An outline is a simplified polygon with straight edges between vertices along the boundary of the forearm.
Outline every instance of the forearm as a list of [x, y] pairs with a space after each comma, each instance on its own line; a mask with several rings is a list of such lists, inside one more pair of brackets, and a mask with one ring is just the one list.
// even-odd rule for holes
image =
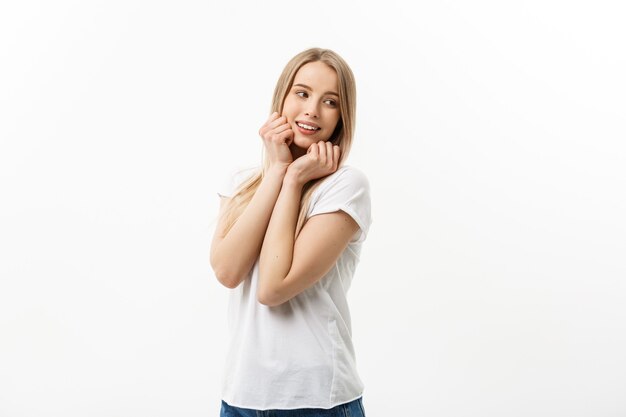
[[265, 297], [281, 284], [289, 272], [292, 264], [295, 239], [294, 235], [300, 207], [300, 200], [302, 192], [302, 185], [289, 176], [285, 176], [282, 187], [270, 219], [260, 253], [260, 266], [259, 289], [261, 297]]
[[217, 274], [227, 281], [234, 282], [234, 287], [245, 278], [259, 256], [265, 233], [282, 186], [286, 168], [272, 168], [267, 172], [253, 197], [236, 222], [215, 249], [213, 266]]

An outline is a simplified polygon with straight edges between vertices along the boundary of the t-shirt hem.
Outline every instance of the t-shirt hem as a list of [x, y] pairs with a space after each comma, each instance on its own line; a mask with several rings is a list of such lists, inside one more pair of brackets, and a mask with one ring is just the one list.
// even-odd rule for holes
[[353, 218], [359, 226], [361, 234], [358, 240], [356, 240], [349, 243], [358, 243], [364, 241], [367, 235], [367, 231], [365, 223], [356, 212], [349, 207], [345, 205], [342, 205], [331, 208], [322, 208], [314, 210], [309, 216], [310, 217], [317, 215], [331, 213], [335, 212], [340, 210], [345, 212]]
[[229, 405], [234, 407], [250, 409], [259, 411], [276, 410], [296, 410], [306, 408], [315, 408], [328, 410], [340, 405], [342, 405], [353, 401], [363, 396], [363, 390], [361, 393], [348, 400], [334, 403], [336, 404], [331, 403], [330, 408], [322, 407], [318, 404], [311, 405], [311, 402], [307, 405], [302, 405], [287, 407], [282, 406], [278, 404], [264, 407], [256, 405], [252, 405], [248, 404], [244, 405], [235, 403], [222, 398], [222, 401], [226, 402]]

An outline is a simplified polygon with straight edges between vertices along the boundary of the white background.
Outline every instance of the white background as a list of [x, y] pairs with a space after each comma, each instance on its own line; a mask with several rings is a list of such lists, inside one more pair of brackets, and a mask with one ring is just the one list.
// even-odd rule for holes
[[359, 371], [366, 386], [363, 401], [369, 416], [626, 416], [626, 221], [626, 82], [624, 10], [615, 2], [547, 1], [513, 2], [485, 1], [380, 2], [227, 2], [122, 0], [112, 1], [2, 2], [0, 13], [0, 416], [218, 416], [220, 370], [225, 356], [227, 291], [214, 277], [207, 258], [218, 205], [217, 190], [234, 167], [260, 163], [261, 143], [257, 131], [268, 115], [273, 88], [283, 66], [295, 54], [311, 46], [331, 48], [346, 58], [357, 78], [358, 108], [355, 144], [348, 162], [367, 173], [372, 189], [374, 220], [349, 297]]

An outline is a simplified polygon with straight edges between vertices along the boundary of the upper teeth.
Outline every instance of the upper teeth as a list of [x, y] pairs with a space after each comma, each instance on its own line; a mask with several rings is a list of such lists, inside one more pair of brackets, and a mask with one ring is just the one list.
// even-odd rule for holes
[[313, 126], [308, 125], [300, 123], [297, 123], [297, 125], [308, 130], [317, 130], [317, 128]]

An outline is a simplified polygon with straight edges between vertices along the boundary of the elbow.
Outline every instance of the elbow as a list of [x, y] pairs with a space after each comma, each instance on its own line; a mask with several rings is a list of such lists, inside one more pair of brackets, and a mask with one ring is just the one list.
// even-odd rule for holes
[[212, 250], [209, 261], [211, 267], [218, 282], [227, 288], [232, 289], [236, 288], [241, 282], [244, 278], [241, 277], [241, 275], [229, 267], [228, 263], [220, 262], [219, 263], [218, 258]]
[[213, 266], [214, 274], [220, 284], [221, 284], [227, 288], [231, 289], [235, 288], [244, 280], [236, 274], [226, 270]]
[[224, 286], [229, 289], [233, 289], [235, 288], [239, 285], [241, 281], [239, 280], [231, 279], [222, 275], [220, 275], [216, 274], [216, 277], [220, 283]]
[[281, 299], [281, 297], [274, 291], [268, 291], [264, 289], [258, 288], [257, 291], [257, 301], [260, 303], [269, 307], [275, 307], [283, 304], [286, 300]]
[[274, 307], [280, 304], [281, 303], [276, 303], [275, 301], [270, 298], [266, 296], [262, 296], [259, 294], [258, 293], [257, 298], [258, 302], [269, 307]]
[[268, 297], [264, 295], [260, 292], [257, 293], [257, 298], [258, 302], [269, 307], [275, 306], [274, 305]]
[[264, 270], [260, 267], [259, 274], [259, 278], [256, 297], [258, 302], [269, 307], [274, 307], [279, 306], [292, 298], [287, 295], [287, 291], [284, 285], [283, 286], [286, 277], [279, 278], [266, 276], [272, 272]]

